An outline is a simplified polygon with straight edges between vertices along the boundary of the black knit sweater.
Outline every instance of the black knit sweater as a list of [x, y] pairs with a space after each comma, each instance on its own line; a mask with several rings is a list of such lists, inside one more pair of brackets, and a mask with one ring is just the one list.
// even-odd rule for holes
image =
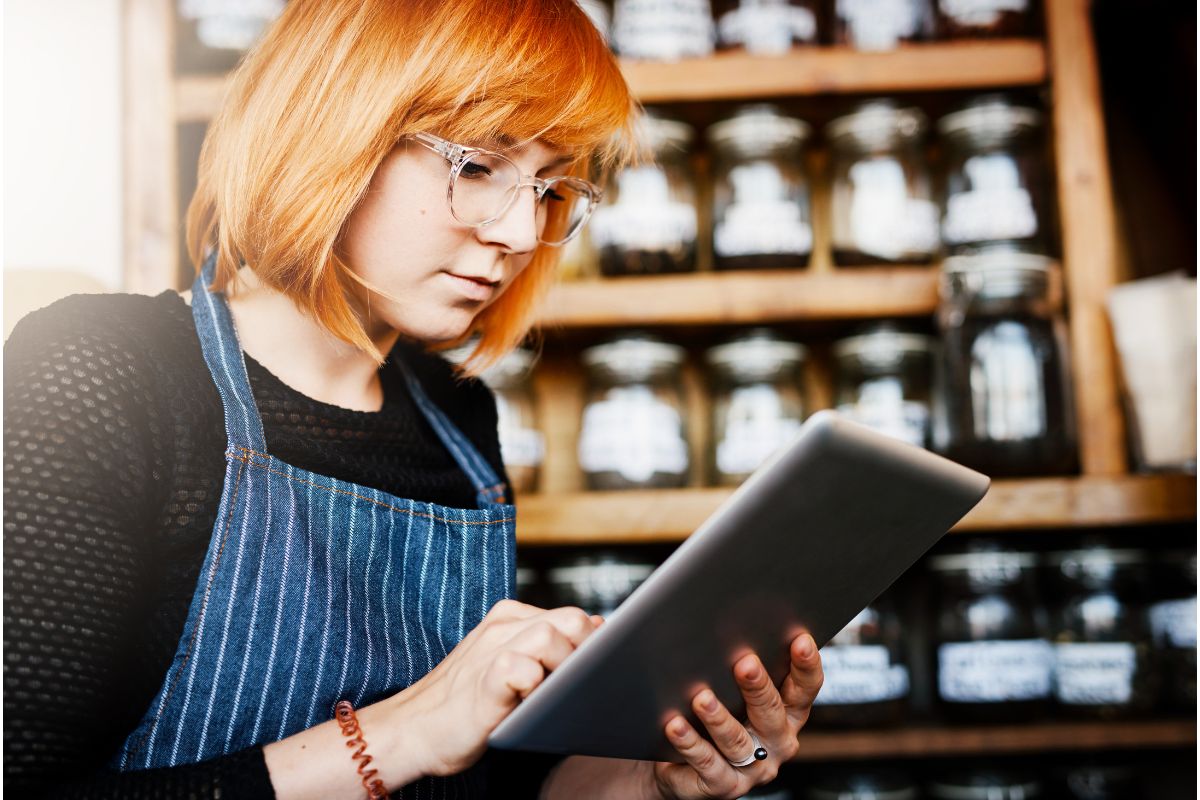
[[[260, 747], [195, 765], [126, 774], [111, 773], [104, 766], [136, 725], [163, 681], [178, 643], [215, 519], [224, 475], [225, 437], [221, 402], [201, 353], [190, 307], [174, 292], [152, 297], [132, 295], [73, 296], [27, 317], [15, 329], [4, 349], [4, 787], [14, 797], [51, 796], [125, 798], [273, 797]], [[412, 401], [394, 359], [410, 364], [428, 393], [502, 476], [494, 399], [481, 381], [456, 379], [445, 360], [401, 342], [381, 371], [385, 401], [380, 412], [356, 412], [317, 402], [293, 390], [247, 356], [247, 369], [271, 453], [292, 465], [401, 496], [450, 506], [474, 507], [474, 490]], [[547, 762], [525, 762], [515, 776], [511, 759], [504, 761], [503, 780], [540, 781]], [[523, 796], [537, 789], [508, 784], [503, 796]]]

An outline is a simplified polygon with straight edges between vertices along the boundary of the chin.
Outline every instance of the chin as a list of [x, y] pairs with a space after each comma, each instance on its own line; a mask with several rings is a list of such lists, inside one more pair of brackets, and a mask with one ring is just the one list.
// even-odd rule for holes
[[460, 309], [448, 309], [435, 317], [418, 321], [410, 320], [396, 326], [406, 337], [434, 346], [448, 344], [459, 339], [469, 331], [477, 315]]

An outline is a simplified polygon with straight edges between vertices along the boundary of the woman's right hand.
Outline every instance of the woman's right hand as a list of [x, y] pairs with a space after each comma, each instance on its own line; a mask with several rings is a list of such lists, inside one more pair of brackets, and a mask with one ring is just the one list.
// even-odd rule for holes
[[407, 726], [419, 735], [406, 738], [422, 774], [444, 776], [462, 772], [476, 762], [487, 749], [487, 738], [505, 717], [603, 622], [574, 606], [545, 610], [511, 600], [500, 600], [482, 620], [429, 674], [384, 703], [394, 703], [396, 724]]

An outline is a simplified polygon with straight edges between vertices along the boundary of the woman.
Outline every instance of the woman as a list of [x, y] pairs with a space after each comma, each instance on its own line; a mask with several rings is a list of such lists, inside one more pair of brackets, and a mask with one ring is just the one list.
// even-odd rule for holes
[[[573, 1], [295, 0], [238, 69], [201, 154], [199, 186], [188, 212], [188, 244], [199, 274], [190, 295], [72, 297], [23, 321], [6, 346], [5, 765], [7, 789], [23, 795], [333, 798], [390, 792], [403, 797], [523, 797], [735, 797], [768, 780], [791, 754], [822, 676], [811, 637], [792, 643], [792, 672], [777, 691], [754, 655], [734, 665], [752, 725], [768, 756], [738, 767], [757, 742], [706, 689], [692, 703], [713, 743], [679, 717], [664, 728], [686, 763], [660, 764], [571, 757], [542, 774], [512, 756], [485, 753], [488, 733], [600, 623], [574, 608], [543, 610], [508, 600], [514, 585], [514, 519], [499, 457], [494, 402], [485, 388], [428, 351], [480, 335], [467, 373], [475, 373], [522, 340], [554, 268], [557, 246], [579, 232], [599, 194], [582, 176], [591, 162], [614, 167], [630, 159], [634, 105], [608, 49]], [[355, 732], [365, 740], [374, 778], [363, 780], [345, 744]]]

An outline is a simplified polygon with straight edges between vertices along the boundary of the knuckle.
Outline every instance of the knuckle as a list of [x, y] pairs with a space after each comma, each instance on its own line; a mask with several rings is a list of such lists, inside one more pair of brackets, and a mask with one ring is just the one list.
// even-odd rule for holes
[[768, 762], [762, 767], [762, 773], [765, 783], [769, 783], [778, 777], [779, 769], [776, 764]]

